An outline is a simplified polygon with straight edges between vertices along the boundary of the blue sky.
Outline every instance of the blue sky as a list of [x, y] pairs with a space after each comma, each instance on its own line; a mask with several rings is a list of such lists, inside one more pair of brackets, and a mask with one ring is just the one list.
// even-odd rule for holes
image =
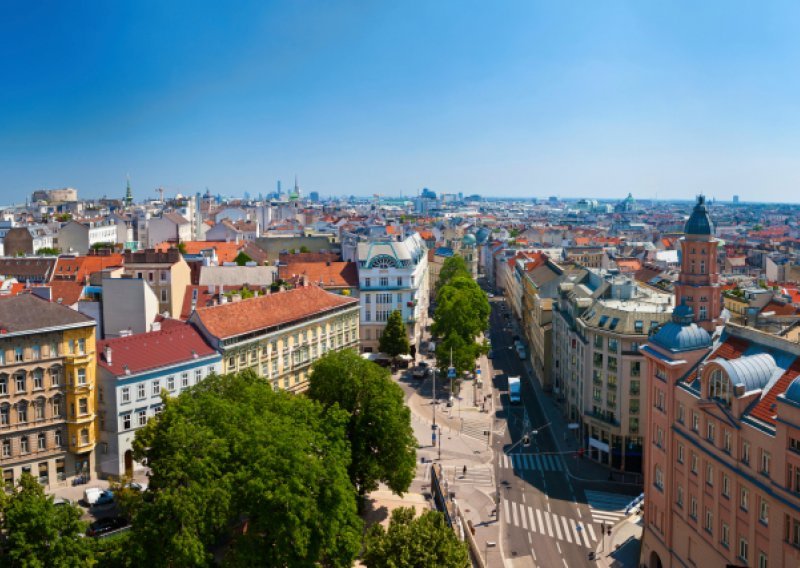
[[85, 196], [122, 196], [128, 172], [137, 199], [152, 196], [160, 185], [170, 193], [204, 190], [231, 195], [273, 191], [277, 178], [289, 186], [296, 172], [302, 189], [323, 194], [413, 195], [421, 189], [524, 197], [563, 196], [690, 198], [699, 192], [725, 200], [738, 193], [743, 200], [797, 201], [800, 174], [800, 4], [789, 2], [558, 2], [380, 1], [211, 3], [171, 2], [5, 2], [0, 8], [0, 202], [17, 201], [37, 188], [74, 186]]

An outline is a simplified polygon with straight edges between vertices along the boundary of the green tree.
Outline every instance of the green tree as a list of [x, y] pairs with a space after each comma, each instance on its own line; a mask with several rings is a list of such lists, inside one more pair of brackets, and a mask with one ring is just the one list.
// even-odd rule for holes
[[394, 359], [400, 355], [407, 354], [410, 352], [410, 345], [405, 325], [403, 321], [401, 310], [393, 310], [389, 316], [385, 327], [379, 339], [379, 350], [388, 355]]
[[184, 242], [180, 242], [177, 244], [177, 248], [182, 255], [186, 255], [187, 253], [187, 248], [185, 243]]
[[35, 254], [38, 256], [56, 256], [60, 254], [60, 249], [52, 247], [44, 247], [37, 250]]
[[468, 266], [464, 258], [458, 255], [455, 255], [446, 259], [445, 260], [439, 273], [436, 285], [438, 290], [440, 290], [456, 277], [466, 277], [471, 279], [471, 274]]
[[243, 251], [240, 251], [234, 259], [237, 265], [241, 266], [245, 266], [247, 262], [252, 262], [252, 258]]
[[86, 527], [86, 523], [80, 521], [81, 511], [72, 505], [54, 505], [53, 498], [45, 495], [42, 486], [30, 474], [23, 474], [16, 488], [7, 496], [3, 495], [0, 514], [0, 531], [5, 535], [4, 552], [0, 557], [0, 565], [36, 568], [83, 566], [91, 566], [95, 564], [91, 540], [80, 537]]
[[153, 566], [203, 566], [212, 563], [211, 546], [223, 551], [229, 564], [244, 566], [350, 566], [359, 549], [362, 524], [357, 514], [355, 491], [348, 478], [350, 451], [345, 431], [349, 415], [337, 407], [326, 407], [308, 398], [273, 390], [270, 384], [249, 372], [234, 375], [212, 376], [173, 399], [165, 396], [163, 413], [135, 434], [134, 455], [137, 460], [146, 459], [151, 469], [148, 490], [140, 501], [129, 506], [133, 515], [133, 544], [138, 563]]
[[439, 342], [436, 348], [436, 352], [437, 366], [442, 373], [441, 377], [446, 377], [446, 371], [450, 365], [452, 353], [452, 364], [459, 377], [465, 371], [472, 371], [475, 367], [475, 361], [482, 351], [482, 346], [474, 341], [467, 341], [462, 336], [452, 331], [444, 340]]
[[399, 508], [392, 511], [388, 531], [380, 524], [373, 525], [367, 533], [363, 561], [368, 568], [406, 568], [435, 566], [439, 568], [467, 568], [470, 564], [468, 549], [466, 544], [458, 539], [454, 532], [447, 524], [442, 513], [430, 510], [415, 518], [413, 508]]
[[310, 251], [308, 247], [304, 245], [300, 247], [299, 252], [302, 253], [309, 253]]
[[415, 474], [417, 442], [410, 423], [410, 412], [404, 401], [404, 394], [401, 388], [391, 380], [388, 370], [364, 359], [352, 350], [329, 352], [315, 363], [309, 381], [308, 396], [329, 408], [338, 406], [349, 413], [349, 420], [346, 429], [351, 446], [352, 461], [349, 470], [350, 478], [360, 497], [378, 488], [378, 482], [384, 482], [394, 493], [401, 494], [407, 490]]
[[437, 305], [434, 315], [433, 333], [440, 337], [447, 337], [453, 332], [458, 333], [467, 341], [473, 341], [488, 325], [490, 306], [486, 295], [477, 283], [469, 277], [461, 276], [456, 276], [438, 291]]

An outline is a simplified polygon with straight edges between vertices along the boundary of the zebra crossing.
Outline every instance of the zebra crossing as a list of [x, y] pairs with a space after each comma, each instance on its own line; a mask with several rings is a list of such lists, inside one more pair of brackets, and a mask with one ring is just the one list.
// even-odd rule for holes
[[598, 491], [585, 490], [586, 500], [591, 512], [594, 523], [615, 524], [626, 517], [625, 509], [632, 501], [633, 497], [629, 495]]
[[591, 523], [583, 523], [574, 519], [508, 500], [504, 498], [502, 504], [506, 524], [510, 524], [534, 534], [541, 534], [548, 537], [587, 548], [592, 548], [597, 540], [597, 536]]
[[416, 475], [414, 479], [416, 481], [426, 482], [430, 482], [431, 478], [431, 464], [418, 463], [416, 466]]
[[491, 425], [484, 420], [466, 419], [462, 419], [461, 430], [462, 434], [482, 441], [486, 441], [486, 437], [484, 433], [490, 429]]
[[466, 476], [463, 475], [463, 466], [451, 465], [453, 466], [445, 466], [445, 474], [449, 480], [457, 484], [461, 484], [482, 485], [494, 487], [495, 486], [492, 468], [486, 465], [475, 465], [468, 467]]
[[561, 457], [557, 455], [541, 454], [501, 454], [499, 459], [501, 468], [508, 469], [513, 469], [518, 471], [525, 470], [552, 471], [564, 471], [564, 465]]

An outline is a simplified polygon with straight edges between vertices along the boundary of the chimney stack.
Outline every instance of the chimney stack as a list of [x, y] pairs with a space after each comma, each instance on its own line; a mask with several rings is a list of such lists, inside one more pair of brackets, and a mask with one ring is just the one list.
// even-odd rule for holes
[[104, 356], [106, 361], [109, 365], [112, 364], [112, 348], [108, 345], [106, 345], [104, 349]]

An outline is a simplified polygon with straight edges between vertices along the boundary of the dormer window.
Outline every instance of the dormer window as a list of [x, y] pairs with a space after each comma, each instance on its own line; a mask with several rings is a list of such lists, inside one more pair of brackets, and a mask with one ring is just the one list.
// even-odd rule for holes
[[718, 369], [714, 369], [711, 373], [709, 383], [709, 398], [723, 402], [729, 407], [731, 402], [731, 397], [732, 391], [729, 379], [724, 374], [722, 370]]

